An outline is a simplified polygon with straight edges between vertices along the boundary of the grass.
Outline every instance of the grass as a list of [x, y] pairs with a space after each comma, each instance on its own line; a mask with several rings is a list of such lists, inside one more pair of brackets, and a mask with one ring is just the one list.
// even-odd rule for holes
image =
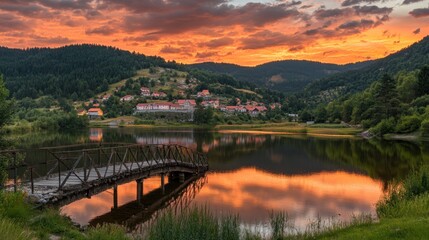
[[40, 210], [34, 209], [32, 205], [27, 200], [25, 194], [18, 192], [17, 193], [0, 191], [0, 239], [50, 239], [54, 236], [63, 239], [117, 239], [121, 240], [130, 239], [126, 234], [125, 229], [119, 226], [108, 225], [98, 226], [94, 228], [90, 228], [87, 232], [81, 232], [80, 229], [73, 225], [70, 219], [61, 215], [57, 209], [46, 209]]
[[255, 133], [260, 132], [275, 134], [301, 134], [306, 135], [323, 137], [324, 136], [330, 137], [337, 136], [353, 136], [357, 134], [363, 130], [361, 129], [349, 127], [339, 124], [318, 124], [310, 125], [302, 124], [294, 122], [284, 122], [282, 123], [276, 123], [254, 124], [232, 125], [219, 125], [215, 128], [222, 131], [227, 130], [235, 130], [233, 131], [248, 130], [255, 131]]
[[183, 212], [179, 215], [175, 215], [170, 211], [161, 216], [150, 229], [147, 238], [149, 240], [163, 240], [161, 239], [182, 240], [195, 239], [220, 240], [239, 239], [240, 230], [239, 227], [238, 217], [231, 215], [223, 217], [219, 219], [206, 207], [193, 207]]

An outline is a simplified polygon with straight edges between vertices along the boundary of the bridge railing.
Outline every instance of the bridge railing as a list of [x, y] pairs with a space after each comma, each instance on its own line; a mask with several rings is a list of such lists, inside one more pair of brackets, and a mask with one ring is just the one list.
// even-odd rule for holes
[[[0, 157], [8, 158], [10, 163], [8, 167], [9, 175], [13, 175], [13, 182], [9, 181], [6, 187], [12, 187], [16, 190], [18, 185], [29, 185], [33, 194], [34, 190], [34, 182], [43, 179], [53, 181], [53, 179], [58, 179], [58, 190], [62, 190], [73, 181], [74, 185], [79, 184], [85, 185], [93, 181], [101, 180], [105, 178], [122, 174], [130, 174], [144, 170], [169, 166], [175, 166], [179, 165], [186, 166], [193, 169], [197, 172], [201, 169], [207, 168], [208, 164], [207, 159], [205, 155], [183, 146], [179, 145], [151, 145], [129, 144], [111, 143], [113, 144], [94, 144], [76, 145], [37, 149], [37, 151], [33, 150], [18, 150], [0, 151]], [[38, 155], [39, 161], [33, 159]]]

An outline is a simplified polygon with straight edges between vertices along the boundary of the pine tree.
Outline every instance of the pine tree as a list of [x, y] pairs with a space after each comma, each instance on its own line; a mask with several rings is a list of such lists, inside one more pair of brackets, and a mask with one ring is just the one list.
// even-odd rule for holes
[[420, 71], [418, 75], [417, 92], [418, 96], [422, 96], [428, 94], [429, 94], [429, 66], [424, 66]]
[[400, 108], [399, 107], [400, 103], [397, 89], [396, 88], [396, 84], [395, 80], [391, 77], [389, 75], [385, 74], [382, 78], [378, 87], [375, 92], [374, 96], [376, 101], [377, 115], [376, 117], [378, 121], [391, 117], [397, 117], [399, 113]]
[[12, 112], [12, 105], [13, 105], [12, 101], [8, 100], [7, 99], [9, 95], [9, 91], [8, 90], [5, 86], [3, 80], [3, 78], [0, 74], [0, 128], [6, 124], [11, 118]]

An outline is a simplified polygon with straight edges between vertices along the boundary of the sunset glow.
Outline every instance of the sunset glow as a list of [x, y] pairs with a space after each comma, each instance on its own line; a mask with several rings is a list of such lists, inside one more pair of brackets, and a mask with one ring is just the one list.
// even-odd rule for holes
[[370, 0], [301, 0], [258, 0], [182, 0], [178, 1], [166, 0], [135, 0], [131, 1], [109, 0], [2, 0], [0, 4], [0, 45], [15, 48], [42, 47], [55, 47], [72, 44], [89, 43], [108, 45], [149, 55], [158, 55], [167, 59], [185, 63], [210, 61], [234, 63], [244, 65], [255, 65], [270, 61], [289, 59], [301, 59], [335, 63], [346, 63], [380, 58], [408, 46], [429, 34], [429, 9], [427, 0], [392, 0], [386, 1]]
[[[266, 220], [271, 211], [286, 211], [298, 227], [305, 227], [310, 220], [314, 220], [319, 216], [325, 219], [333, 217], [343, 220], [349, 220], [353, 214], [366, 213], [374, 214], [375, 204], [383, 194], [380, 182], [374, 180], [367, 176], [339, 171], [335, 172], [323, 172], [306, 175], [285, 176], [274, 174], [251, 168], [245, 168], [226, 173], [216, 172], [208, 173], [208, 181], [196, 196], [192, 203], [200, 206], [209, 205], [217, 214], [234, 213], [240, 214], [240, 219], [245, 223], [259, 223]], [[112, 191], [108, 190], [92, 197], [74, 202], [62, 208], [62, 212], [77, 222], [84, 225], [97, 216], [110, 212], [113, 205], [112, 200]], [[136, 199], [136, 185], [134, 181], [118, 187], [118, 202], [120, 206]], [[145, 194], [159, 187], [160, 179], [155, 177], [145, 180], [144, 184]]]

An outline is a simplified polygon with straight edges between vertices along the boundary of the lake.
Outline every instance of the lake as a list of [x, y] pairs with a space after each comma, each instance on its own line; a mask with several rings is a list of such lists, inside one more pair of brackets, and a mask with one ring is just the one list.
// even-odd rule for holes
[[[106, 222], [120, 222], [138, 212], [149, 215], [134, 221], [133, 228], [138, 228], [148, 223], [163, 211], [170, 210], [179, 211], [192, 205], [207, 206], [217, 214], [238, 214], [243, 225], [253, 229], [265, 227], [271, 212], [286, 212], [297, 230], [304, 230], [309, 223], [318, 219], [326, 221], [348, 221], [354, 216], [365, 213], [375, 215], [375, 205], [389, 187], [402, 179], [411, 171], [429, 160], [429, 148], [417, 143], [394, 141], [367, 140], [356, 138], [314, 138], [297, 135], [282, 136], [265, 134], [227, 133], [189, 129], [170, 129], [148, 130], [141, 128], [93, 128], [74, 134], [48, 134], [35, 137], [22, 137], [17, 139], [23, 147], [32, 148], [47, 146], [93, 142], [121, 142], [145, 144], [180, 144], [207, 154], [209, 160], [210, 170], [204, 177], [187, 185], [179, 192], [169, 189], [173, 194], [165, 203], [151, 212], [145, 204], [134, 204], [136, 197], [136, 181], [117, 186], [118, 208], [114, 210], [113, 201], [114, 193], [111, 189], [87, 198], [81, 199], [61, 207], [61, 212], [80, 225], [94, 225]], [[144, 194], [148, 196], [147, 203], [159, 196], [163, 196], [158, 192], [161, 185], [160, 177], [154, 177], [144, 180]]]

